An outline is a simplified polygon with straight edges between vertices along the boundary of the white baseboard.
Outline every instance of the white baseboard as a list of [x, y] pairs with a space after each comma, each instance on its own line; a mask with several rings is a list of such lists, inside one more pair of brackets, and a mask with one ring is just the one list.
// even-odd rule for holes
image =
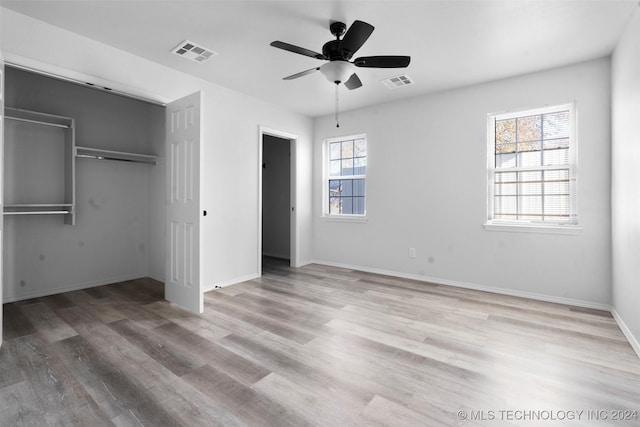
[[69, 286], [39, 290], [17, 295], [11, 295], [3, 298], [3, 303], [7, 303], [42, 297], [47, 296], [84, 289], [121, 282], [143, 278], [148, 276], [144, 275], [128, 275], [101, 279], [93, 281], [83, 282]]
[[165, 280], [164, 276], [153, 273], [150, 273], [146, 276], [163, 283], [164, 285]]
[[601, 310], [610, 311], [610, 305], [588, 301], [561, 297], [524, 291], [496, 287], [447, 279], [432, 277], [381, 269], [316, 260], [313, 263], [379, 274], [431, 283], [461, 288], [481, 291], [531, 299], [574, 306]]
[[313, 263], [316, 261], [310, 260], [303, 260], [301, 261], [297, 261], [299, 262], [295, 265], [291, 265], [291, 267], [295, 268], [299, 268]]
[[205, 286], [204, 285], [202, 289], [203, 293], [208, 292], [214, 290], [218, 287], [221, 288], [235, 284], [258, 278], [260, 277], [260, 274], [252, 274], [236, 278], [227, 281], [216, 283], [211, 285]]
[[640, 359], [640, 343], [637, 337], [634, 336], [630, 329], [619, 314], [614, 307], [610, 307], [610, 311], [615, 320], [625, 336], [629, 342], [631, 346]]

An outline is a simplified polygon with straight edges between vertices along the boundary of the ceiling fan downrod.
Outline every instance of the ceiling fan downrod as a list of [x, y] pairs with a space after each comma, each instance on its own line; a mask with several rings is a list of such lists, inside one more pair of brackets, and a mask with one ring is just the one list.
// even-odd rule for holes
[[336, 82], [335, 87], [335, 115], [336, 127], [338, 128], [340, 127], [339, 122], [339, 82]]

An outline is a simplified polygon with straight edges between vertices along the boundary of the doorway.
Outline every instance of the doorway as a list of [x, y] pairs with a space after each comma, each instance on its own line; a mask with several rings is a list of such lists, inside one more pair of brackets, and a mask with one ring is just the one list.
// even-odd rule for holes
[[262, 274], [263, 260], [268, 260], [291, 266], [296, 266], [296, 259], [295, 202], [295, 193], [296, 137], [286, 133], [260, 127], [260, 151], [259, 189], [259, 210], [258, 274]]

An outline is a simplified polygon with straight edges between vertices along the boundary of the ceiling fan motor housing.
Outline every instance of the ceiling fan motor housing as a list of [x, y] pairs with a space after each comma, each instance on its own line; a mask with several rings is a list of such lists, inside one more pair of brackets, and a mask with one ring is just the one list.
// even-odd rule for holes
[[342, 40], [331, 40], [323, 45], [322, 53], [325, 58], [331, 61], [336, 60], [348, 60], [351, 58], [352, 54], [346, 50], [342, 49]]

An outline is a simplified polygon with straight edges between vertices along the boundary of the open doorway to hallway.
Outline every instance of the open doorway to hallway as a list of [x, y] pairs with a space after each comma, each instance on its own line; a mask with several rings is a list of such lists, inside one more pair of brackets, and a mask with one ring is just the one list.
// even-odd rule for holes
[[258, 249], [258, 270], [261, 274], [263, 270], [263, 263], [270, 264], [276, 263], [287, 266], [296, 264], [295, 192], [296, 162], [296, 137], [287, 133], [261, 128], [260, 133], [260, 203], [259, 228], [260, 226]]

